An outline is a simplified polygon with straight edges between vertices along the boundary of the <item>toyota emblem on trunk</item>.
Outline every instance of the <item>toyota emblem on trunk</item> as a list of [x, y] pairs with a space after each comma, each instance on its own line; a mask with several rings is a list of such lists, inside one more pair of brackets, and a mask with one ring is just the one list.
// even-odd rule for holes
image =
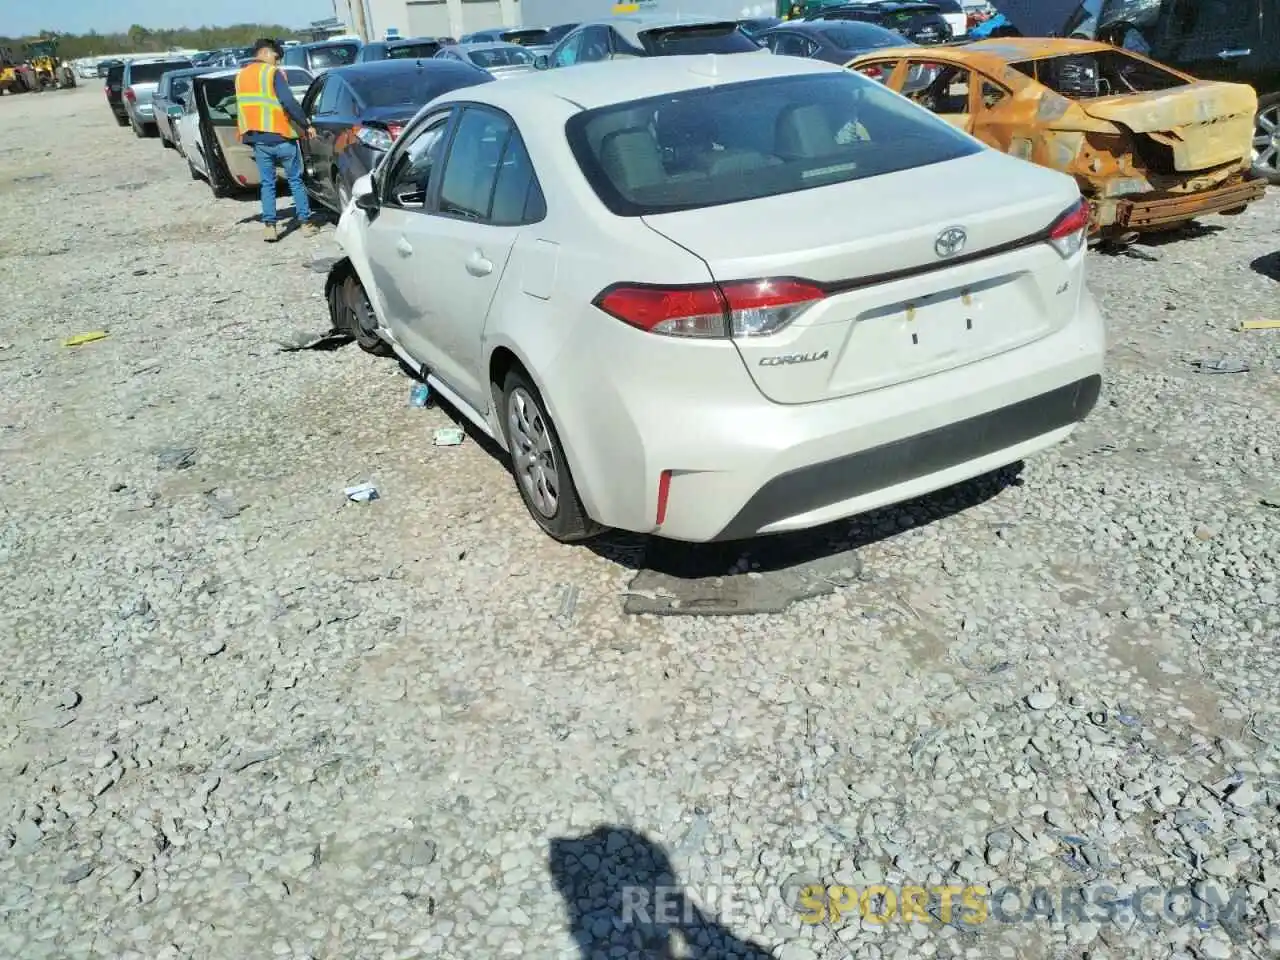
[[959, 227], [949, 227], [938, 235], [935, 241], [935, 251], [939, 258], [951, 257], [959, 253], [964, 247], [967, 239], [967, 235], [964, 229]]

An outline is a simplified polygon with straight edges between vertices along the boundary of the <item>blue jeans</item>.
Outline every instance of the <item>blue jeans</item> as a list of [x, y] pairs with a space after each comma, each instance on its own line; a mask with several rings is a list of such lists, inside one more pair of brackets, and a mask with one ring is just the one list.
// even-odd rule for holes
[[277, 220], [276, 196], [276, 165], [282, 166], [294, 201], [294, 214], [296, 219], [303, 222], [310, 221], [311, 215], [308, 196], [302, 178], [303, 169], [300, 145], [294, 141], [271, 145], [253, 144], [253, 151], [260, 178], [260, 192], [263, 223], [274, 224]]

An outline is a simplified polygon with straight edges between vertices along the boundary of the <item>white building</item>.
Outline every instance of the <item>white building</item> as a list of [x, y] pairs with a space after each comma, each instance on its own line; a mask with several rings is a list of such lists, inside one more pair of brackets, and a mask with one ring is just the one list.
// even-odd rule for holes
[[[450, 36], [456, 38], [466, 33], [503, 26], [517, 26], [521, 24], [520, 0], [365, 0], [370, 39], [382, 39], [389, 29], [399, 32], [400, 37], [431, 36]], [[340, 11], [344, 0], [337, 0]]]

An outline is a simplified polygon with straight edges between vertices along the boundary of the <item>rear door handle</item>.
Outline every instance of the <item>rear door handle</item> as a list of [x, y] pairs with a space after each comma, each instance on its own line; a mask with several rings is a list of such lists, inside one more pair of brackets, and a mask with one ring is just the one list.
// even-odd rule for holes
[[399, 254], [406, 257], [411, 256], [414, 252], [411, 244], [403, 236], [398, 239], [396, 245], [396, 249]]
[[493, 263], [484, 257], [482, 251], [476, 249], [466, 263], [466, 269], [472, 276], [481, 277], [489, 275], [493, 270]]
[[1248, 48], [1244, 49], [1222, 50], [1217, 55], [1219, 59], [1227, 60], [1232, 59], [1237, 59], [1249, 56], [1251, 53], [1251, 49]]

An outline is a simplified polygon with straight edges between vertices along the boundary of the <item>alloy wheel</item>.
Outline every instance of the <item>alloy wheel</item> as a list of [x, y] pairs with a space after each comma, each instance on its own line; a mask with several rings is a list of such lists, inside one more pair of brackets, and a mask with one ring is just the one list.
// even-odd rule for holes
[[510, 445], [515, 474], [524, 489], [531, 504], [544, 518], [551, 519], [557, 514], [562, 486], [558, 463], [552, 445], [547, 421], [540, 407], [527, 390], [521, 387], [511, 392], [507, 409]]
[[1252, 150], [1254, 168], [1271, 176], [1280, 176], [1280, 102], [1259, 110], [1255, 122], [1255, 129]]

